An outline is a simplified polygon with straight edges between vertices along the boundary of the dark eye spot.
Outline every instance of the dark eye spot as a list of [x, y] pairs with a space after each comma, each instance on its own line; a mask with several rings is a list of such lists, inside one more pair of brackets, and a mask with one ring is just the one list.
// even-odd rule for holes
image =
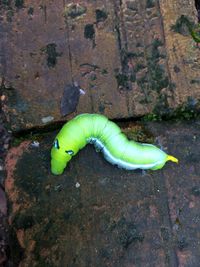
[[58, 139], [56, 139], [53, 144], [53, 146], [57, 149], [59, 149], [60, 148]]
[[73, 155], [74, 153], [74, 151], [72, 150], [66, 150], [65, 152], [70, 155]]

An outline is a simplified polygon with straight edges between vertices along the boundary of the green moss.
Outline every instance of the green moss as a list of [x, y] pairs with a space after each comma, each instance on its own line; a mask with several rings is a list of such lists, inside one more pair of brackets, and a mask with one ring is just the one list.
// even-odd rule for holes
[[22, 141], [26, 140], [26, 138], [22, 137], [18, 137], [20, 138], [12, 138], [11, 142], [11, 146], [14, 147], [15, 147], [19, 146]]
[[96, 12], [96, 22], [98, 23], [102, 21], [105, 21], [107, 18], [107, 13], [105, 11], [100, 9], [96, 9], [95, 14]]
[[118, 86], [124, 89], [130, 90], [132, 89], [131, 84], [132, 83], [136, 81], [136, 72], [146, 67], [143, 64], [139, 63], [137, 64], [135, 68], [129, 67], [129, 64], [133, 58], [144, 57], [144, 53], [142, 52], [137, 53], [131, 52], [129, 52], [124, 49], [122, 49], [121, 52], [121, 58], [122, 66], [122, 70], [118, 71], [120, 70], [115, 69], [115, 74], [116, 72], [115, 78], [116, 76]]
[[64, 15], [65, 18], [69, 17], [73, 19], [77, 18], [77, 17], [81, 16], [87, 12], [87, 8], [84, 6], [79, 5], [81, 4], [74, 4], [72, 5], [71, 5], [65, 8]]
[[125, 89], [128, 85], [128, 81], [129, 79], [127, 75], [120, 73], [116, 74], [115, 76], [117, 80], [117, 83], [119, 87], [125, 87]]
[[90, 40], [94, 39], [95, 35], [95, 31], [94, 26], [93, 24], [87, 24], [86, 26], [85, 24], [84, 33], [84, 37], [87, 39], [92, 39]]
[[130, 80], [131, 82], [135, 82], [136, 80], [136, 75], [133, 71], [130, 76]]
[[155, 68], [152, 68], [150, 69], [151, 73], [151, 80], [150, 78], [151, 88], [152, 90], [156, 90], [159, 93], [162, 88], [167, 88], [169, 84], [169, 80], [167, 76], [165, 76], [165, 71], [158, 65], [156, 65]]
[[176, 87], [176, 83], [172, 82], [169, 82], [169, 89], [174, 90]]
[[200, 197], [200, 187], [198, 186], [194, 186], [191, 191], [191, 193], [195, 196]]
[[146, 8], [153, 8], [155, 5], [155, 0], [146, 0]]
[[192, 84], [200, 84], [200, 79], [193, 79], [189, 82]]
[[165, 59], [167, 57], [166, 54], [160, 54], [160, 58], [161, 58]]
[[15, 0], [15, 6], [18, 8], [23, 8], [24, 6], [24, 0]]
[[171, 110], [169, 109], [168, 104], [167, 95], [163, 93], [161, 94], [159, 94], [157, 98], [156, 104], [153, 110], [154, 115], [155, 114], [159, 114], [160, 118], [163, 115], [170, 114]]
[[144, 76], [138, 79], [137, 80], [137, 84], [141, 87], [143, 87], [145, 83], [148, 83], [148, 79], [147, 76]]
[[105, 106], [101, 103], [100, 102], [98, 109], [100, 113], [104, 113], [105, 109]]
[[13, 137], [11, 141], [11, 147], [21, 145], [19, 144], [26, 140], [30, 140], [33, 142], [35, 141], [40, 143], [44, 138], [48, 136], [50, 131], [53, 131], [59, 127], [59, 129], [62, 125], [62, 123], [58, 123], [58, 124], [49, 125], [48, 127], [33, 129], [22, 132], [20, 132], [14, 133]]
[[135, 67], [134, 69], [136, 73], [137, 72], [145, 68], [146, 66], [144, 64], [140, 63], [138, 63]]
[[12, 17], [14, 16], [14, 12], [11, 4], [11, 0], [3, 0], [1, 1], [0, 2], [0, 8], [5, 10], [6, 12], [7, 10], [6, 14], [6, 18], [8, 22], [12, 22]]
[[162, 98], [160, 97], [164, 102], [159, 102], [154, 109], [153, 113], [145, 115], [142, 119], [144, 121], [153, 121], [170, 120], [174, 121], [189, 120], [196, 119], [200, 117], [200, 100], [193, 99], [192, 97], [188, 97], [188, 99], [186, 103], [182, 105], [175, 109], [170, 109], [166, 107], [167, 105], [165, 102], [166, 100], [164, 95]]
[[[187, 248], [189, 246], [189, 242], [187, 241], [186, 237], [182, 237], [177, 241], [177, 245], [179, 249], [179, 250], [183, 250]], [[180, 222], [179, 223], [180, 225]]]
[[110, 259], [112, 254], [112, 250], [111, 249], [101, 248], [99, 251], [99, 256], [104, 259], [106, 260]]
[[147, 104], [148, 102], [146, 98], [139, 100], [139, 103], [143, 105]]
[[130, 52], [128, 52], [124, 49], [122, 49], [121, 52], [122, 70], [115, 69], [115, 74], [116, 72], [115, 78], [116, 76], [118, 86], [124, 89], [130, 90], [131, 88], [130, 83], [132, 83], [136, 81], [136, 73], [135, 69], [131, 68], [128, 67], [128, 63], [129, 63], [131, 58], [142, 56], [141, 54]]
[[6, 17], [8, 22], [12, 22], [12, 19], [14, 15], [14, 11], [11, 9], [9, 9], [6, 14]]
[[171, 119], [186, 120], [190, 120], [196, 118], [197, 118], [198, 114], [194, 112], [196, 111], [189, 109], [187, 108], [189, 107], [183, 106], [181, 107], [180, 107], [173, 112], [173, 113], [170, 117]]
[[154, 39], [151, 46], [152, 47], [151, 50], [151, 58], [155, 60], [158, 60], [160, 56], [160, 54], [158, 49], [160, 46], [164, 46], [163, 45], [162, 41], [158, 39]]
[[146, 130], [142, 124], [135, 124], [135, 122], [132, 126], [131, 122], [129, 125], [124, 128], [122, 126], [122, 132], [131, 140], [136, 140], [134, 141], [145, 143], [143, 142], [150, 143], [154, 143], [154, 138], [150, 132]]
[[175, 112], [175, 116], [180, 119], [190, 120], [191, 119], [199, 117], [200, 107], [200, 100], [192, 97], [188, 97], [187, 102], [183, 105], [178, 108]]
[[152, 90], [156, 90], [159, 94], [161, 90], [161, 89], [169, 86], [169, 79], [167, 75], [165, 73], [164, 66], [160, 65], [159, 62], [160, 55], [159, 50], [158, 48], [164, 44], [158, 39], [155, 39], [152, 43], [151, 48], [149, 52], [149, 54], [147, 58], [147, 62], [149, 74], [149, 83], [150, 87]]
[[41, 49], [41, 51], [46, 53], [47, 55], [47, 66], [50, 68], [55, 67], [55, 66], [57, 63], [57, 57], [59, 57], [63, 54], [62, 53], [58, 53], [56, 50], [57, 45], [55, 43], [51, 43], [46, 46], [46, 47]]
[[105, 75], [108, 74], [108, 70], [106, 69], [102, 69], [101, 74]]
[[[150, 97], [147, 96], [150, 94], [146, 93], [151, 90], [155, 90], [159, 95], [161, 90], [161, 89], [166, 88], [169, 86], [169, 79], [165, 72], [164, 66], [159, 63], [161, 57], [163, 56], [160, 54], [159, 47], [163, 46], [163, 42], [159, 39], [155, 39], [150, 46], [147, 47], [147, 65], [145, 65], [141, 63], [137, 63], [135, 66], [134, 71], [137, 72], [145, 68], [149, 69], [148, 70], [148, 73], [144, 76], [138, 79], [137, 78], [137, 83], [140, 87], [141, 89], [144, 93], [146, 98], [146, 102], [150, 102], [151, 101]], [[134, 55], [136, 54], [130, 54], [130, 57], [143, 56], [145, 55], [143, 54], [139, 55], [141, 54]], [[125, 59], [128, 57], [126, 53], [125, 55], [126, 55]]]
[[144, 47], [143, 43], [139, 42], [137, 42], [136, 45], [136, 47]]
[[176, 22], [176, 24], [171, 26], [171, 30], [172, 30], [181, 34], [186, 35], [191, 35], [191, 36], [196, 43], [200, 43], [200, 38], [199, 31], [200, 29], [199, 24], [200, 23], [196, 24], [190, 20], [187, 16], [183, 15], [181, 15]]
[[125, 61], [128, 59], [142, 57], [144, 57], [144, 52], [137, 52], [125, 51], [123, 48], [122, 53], [122, 55]]
[[157, 38], [153, 40], [152, 45], [153, 47], [158, 48], [159, 46], [163, 46], [163, 42], [159, 39]]
[[162, 119], [160, 115], [158, 114], [152, 113], [150, 113], [148, 114], [144, 116], [143, 115], [142, 121], [146, 122], [151, 121], [161, 121]]
[[183, 15], [181, 16], [177, 19], [175, 24], [171, 26], [171, 30], [177, 33], [185, 35], [190, 33], [189, 32], [188, 26], [192, 28], [194, 27], [194, 24], [187, 16]]
[[129, 52], [124, 49], [121, 49], [121, 57], [122, 65], [125, 66], [126, 66], [129, 60], [130, 59], [136, 57], [136, 53], [132, 52]]
[[160, 230], [161, 235], [163, 240], [166, 241], [168, 241], [170, 237], [169, 231], [168, 227], [166, 227], [162, 226]]
[[94, 73], [93, 72], [90, 76], [90, 80], [93, 81], [95, 81], [97, 78], [96, 74]]
[[133, 223], [129, 223], [126, 227], [119, 232], [119, 236], [118, 240], [123, 247], [123, 248], [127, 249], [131, 243], [138, 241], [142, 242], [144, 238], [143, 236], [137, 229]]
[[1, 3], [3, 5], [9, 7], [11, 4], [11, 0], [2, 0]]

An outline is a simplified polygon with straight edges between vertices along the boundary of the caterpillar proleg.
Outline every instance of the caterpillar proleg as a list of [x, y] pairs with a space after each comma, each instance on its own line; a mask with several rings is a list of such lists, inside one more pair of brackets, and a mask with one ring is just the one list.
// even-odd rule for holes
[[71, 120], [64, 125], [56, 137], [51, 151], [51, 172], [56, 175], [62, 174], [67, 164], [78, 152], [81, 149], [88, 143], [94, 144], [97, 151], [101, 151], [107, 161], [114, 165], [128, 170], [141, 169], [147, 170], [145, 169], [157, 170], [162, 168], [168, 160], [178, 163], [178, 159], [166, 153], [152, 144], [145, 144], [136, 142], [132, 140], [128, 140], [126, 136], [121, 131], [119, 127], [113, 122], [109, 120], [105, 116], [97, 114], [81, 114]]

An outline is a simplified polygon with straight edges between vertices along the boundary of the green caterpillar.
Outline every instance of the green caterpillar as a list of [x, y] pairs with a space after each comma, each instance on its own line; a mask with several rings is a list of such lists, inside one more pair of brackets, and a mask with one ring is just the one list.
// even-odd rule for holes
[[138, 143], [132, 140], [130, 142], [125, 135], [121, 131], [119, 127], [113, 122], [108, 120], [105, 116], [96, 114], [81, 114], [76, 117], [65, 124], [56, 137], [51, 152], [51, 172], [56, 175], [62, 174], [67, 164], [71, 159], [71, 158], [77, 154], [79, 150], [83, 148], [86, 144], [90, 143], [94, 144], [95, 148], [103, 153], [107, 161], [121, 168], [124, 168], [128, 170], [141, 169], [150, 169], [154, 170], [161, 169], [168, 160], [178, 163], [178, 160], [172, 156], [168, 155], [154, 145]]

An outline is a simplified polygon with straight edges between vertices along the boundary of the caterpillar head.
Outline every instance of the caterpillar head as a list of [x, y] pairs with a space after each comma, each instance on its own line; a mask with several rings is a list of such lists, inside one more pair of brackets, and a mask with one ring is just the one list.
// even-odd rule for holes
[[54, 142], [51, 151], [51, 171], [54, 175], [58, 175], [62, 174], [67, 164], [67, 163], [71, 158], [74, 153], [72, 150], [65, 150], [65, 147], [61, 145], [60, 145], [58, 137]]

